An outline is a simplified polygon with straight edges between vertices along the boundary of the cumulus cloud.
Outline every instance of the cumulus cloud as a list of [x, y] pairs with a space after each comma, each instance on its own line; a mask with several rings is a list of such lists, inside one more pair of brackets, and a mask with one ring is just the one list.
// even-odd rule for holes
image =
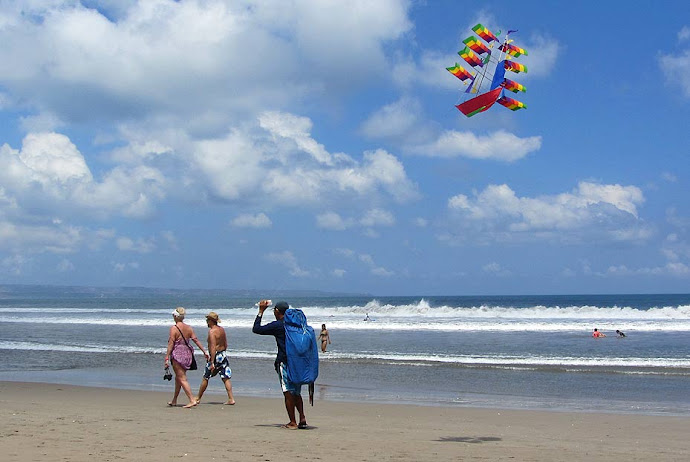
[[522, 158], [530, 153], [540, 149], [542, 140], [541, 136], [522, 138], [502, 130], [497, 131], [487, 135], [479, 136], [471, 132], [461, 132], [449, 130], [443, 133], [432, 143], [411, 148], [412, 152], [423, 155], [434, 157], [465, 157], [477, 159], [487, 159], [511, 162]]
[[86, 240], [82, 228], [59, 223], [47, 224], [37, 224], [15, 223], [8, 221], [0, 220], [0, 249], [11, 252], [54, 253], [72, 253]]
[[404, 97], [393, 103], [386, 105], [372, 113], [362, 124], [360, 130], [365, 136], [375, 139], [396, 139], [403, 138], [406, 140], [413, 140], [427, 135], [423, 120], [421, 116], [423, 112], [421, 102], [414, 98]]
[[272, 222], [268, 216], [264, 213], [260, 213], [256, 214], [243, 214], [236, 217], [232, 220], [231, 224], [236, 227], [253, 228], [268, 228], [272, 226]]
[[385, 226], [391, 226], [395, 224], [395, 218], [392, 213], [386, 210], [378, 209], [372, 209], [367, 211], [360, 221], [360, 225], [368, 227]]
[[[330, 94], [356, 87], [385, 73], [387, 62], [384, 46], [402, 36], [413, 27], [407, 16], [410, 3], [403, 0], [362, 1], [336, 0], [315, 8], [312, 2], [303, 0], [256, 2], [146, 0], [119, 2], [57, 0], [48, 2], [3, 2], [0, 12], [4, 22], [0, 32], [0, 84], [19, 101], [23, 101], [41, 111], [49, 111], [64, 120], [82, 120], [96, 116], [112, 119], [139, 118], [173, 110], [193, 125], [193, 118], [209, 116], [227, 121], [240, 111], [269, 105], [278, 107], [316, 95]], [[333, 59], [333, 50], [337, 50], [338, 59]]]
[[341, 217], [338, 213], [330, 211], [332, 212], [326, 212], [317, 216], [316, 220], [318, 228], [340, 231], [347, 229], [352, 224], [351, 220], [346, 220]]
[[67, 209], [77, 213], [95, 213], [105, 215], [115, 214], [133, 217], [145, 217], [152, 211], [155, 201], [163, 197], [163, 188], [164, 178], [158, 170], [147, 166], [125, 167], [117, 167], [104, 174], [102, 181], [95, 180], [82, 155], [71, 141], [65, 135], [54, 133], [37, 133], [28, 135], [24, 138], [21, 150], [16, 150], [5, 144], [0, 147], [0, 180], [4, 185], [4, 193], [15, 200], [18, 205], [26, 208]]
[[639, 226], [637, 207], [645, 201], [642, 191], [634, 186], [610, 185], [582, 182], [571, 192], [533, 198], [519, 196], [507, 185], [489, 185], [484, 191], [476, 192], [472, 198], [462, 194], [449, 198], [448, 205], [450, 210], [460, 214], [469, 223], [474, 223], [489, 229], [515, 232], [564, 231], [599, 227], [608, 231], [610, 238], [620, 240], [635, 240], [649, 238], [649, 231]]
[[418, 197], [417, 188], [408, 178], [401, 162], [393, 155], [384, 150], [367, 151], [363, 153], [361, 161], [341, 153], [333, 154], [326, 151], [324, 147], [315, 141], [307, 130], [311, 128], [311, 120], [286, 113], [271, 112], [259, 115], [257, 126], [236, 128], [223, 138], [202, 140], [191, 143], [192, 160], [201, 176], [201, 184], [210, 189], [211, 195], [225, 200], [254, 199], [258, 196], [281, 204], [298, 205], [322, 202], [330, 198], [369, 195], [379, 192], [388, 194], [396, 201], [406, 201]]
[[309, 271], [302, 269], [298, 263], [297, 258], [289, 251], [284, 251], [282, 252], [270, 253], [264, 256], [266, 260], [277, 263], [285, 267], [288, 271], [290, 275], [297, 277], [306, 277], [310, 275]]

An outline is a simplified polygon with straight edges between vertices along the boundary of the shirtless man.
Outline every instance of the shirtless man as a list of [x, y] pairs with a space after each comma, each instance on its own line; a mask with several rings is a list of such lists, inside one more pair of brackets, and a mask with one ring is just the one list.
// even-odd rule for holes
[[235, 402], [232, 391], [231, 376], [232, 372], [227, 357], [227, 340], [225, 330], [219, 325], [220, 321], [218, 315], [214, 312], [210, 312], [206, 317], [207, 325], [209, 329], [208, 336], [208, 352], [210, 358], [206, 365], [203, 377], [200, 386], [198, 394], [195, 399], [194, 405], [199, 404], [204, 393], [208, 385], [208, 380], [213, 376], [219, 374], [223, 381], [228, 395], [228, 399], [224, 404], [234, 406]]

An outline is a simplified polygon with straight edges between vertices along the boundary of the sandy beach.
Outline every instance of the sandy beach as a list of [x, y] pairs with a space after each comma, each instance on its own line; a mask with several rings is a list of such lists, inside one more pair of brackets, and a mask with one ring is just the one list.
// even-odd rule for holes
[[0, 421], [0, 450], [4, 461], [94, 461], [135, 460], [158, 461], [177, 459], [197, 460], [278, 461], [302, 460], [357, 461], [544, 460], [644, 460], [685, 461], [690, 453], [690, 418], [685, 417], [430, 407], [388, 404], [365, 404], [318, 401], [307, 410], [309, 429], [292, 431], [279, 428], [287, 420], [280, 397], [254, 398], [238, 396], [236, 406], [224, 406], [222, 395], [207, 395], [204, 403], [192, 409], [166, 407], [170, 393], [109, 389], [47, 384], [0, 382], [2, 417]]

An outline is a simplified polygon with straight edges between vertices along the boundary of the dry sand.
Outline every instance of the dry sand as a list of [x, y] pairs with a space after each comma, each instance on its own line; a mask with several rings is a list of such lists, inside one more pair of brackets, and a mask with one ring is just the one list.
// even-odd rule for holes
[[238, 396], [236, 406], [222, 406], [224, 395], [207, 395], [204, 403], [192, 409], [166, 407], [172, 393], [120, 390], [59, 385], [0, 382], [0, 461], [112, 461], [116, 460], [163, 461], [179, 459], [194, 461], [226, 460], [231, 461], [412, 461], [499, 460], [528, 461], [625, 460], [690, 461], [690, 417], [655, 416], [431, 407], [384, 404], [361, 404], [319, 401], [307, 409], [308, 429], [291, 431], [279, 428], [287, 421], [282, 398], [253, 398]]

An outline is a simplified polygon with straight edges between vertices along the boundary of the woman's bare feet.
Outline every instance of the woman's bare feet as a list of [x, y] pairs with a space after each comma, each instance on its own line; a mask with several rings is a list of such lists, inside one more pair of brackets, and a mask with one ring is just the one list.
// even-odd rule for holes
[[235, 405], [236, 401], [233, 399], [234, 400], [229, 400], [224, 403], [224, 405]]
[[191, 408], [197, 406], [198, 402], [199, 401], [193, 400], [190, 403], [182, 407], [186, 409]]

